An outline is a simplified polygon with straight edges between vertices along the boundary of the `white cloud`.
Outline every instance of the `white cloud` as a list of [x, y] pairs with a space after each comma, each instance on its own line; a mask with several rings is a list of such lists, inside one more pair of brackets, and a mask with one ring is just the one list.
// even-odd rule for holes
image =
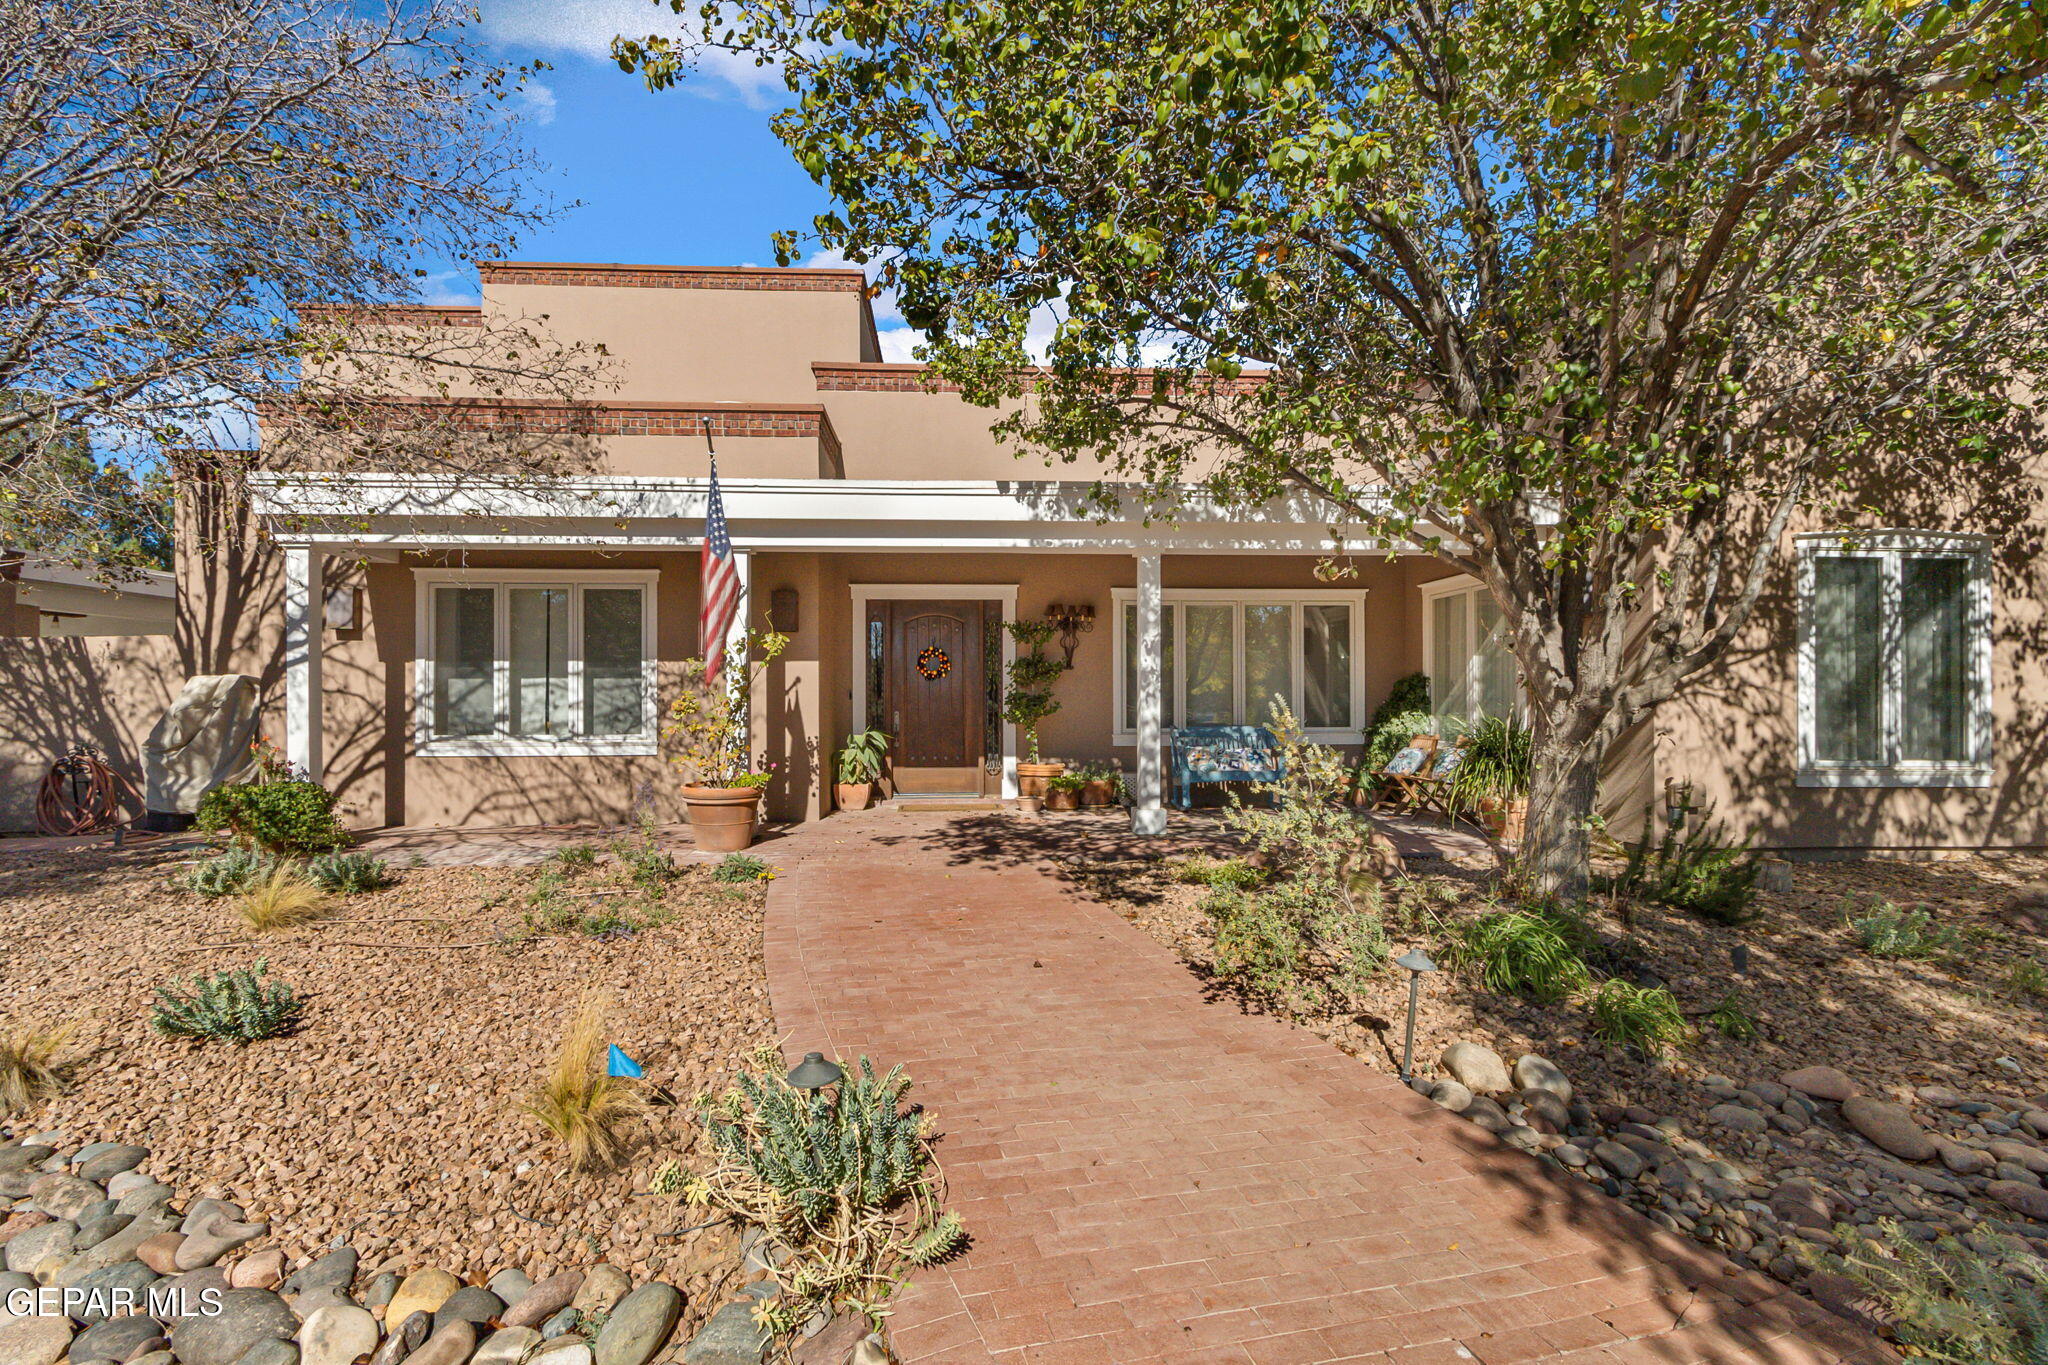
[[536, 124], [545, 126], [555, 120], [557, 100], [551, 87], [537, 82], [526, 82], [519, 87], [518, 99], [521, 113]]
[[428, 305], [441, 306], [477, 305], [480, 301], [480, 290], [475, 270], [471, 268], [441, 270], [428, 274], [420, 283], [420, 302]]
[[922, 342], [922, 334], [906, 326], [897, 326], [890, 328], [878, 328], [878, 340], [883, 361], [894, 363], [909, 363], [917, 360], [913, 349]]
[[[678, 15], [662, 0], [481, 0], [481, 31], [488, 40], [504, 46], [530, 49], [546, 54], [565, 54], [610, 64], [612, 38], [622, 35], [638, 39], [653, 35], [687, 39], [694, 31], [695, 4], [685, 5], [685, 15]], [[697, 78], [681, 81], [679, 88], [708, 94], [704, 77], [755, 107], [764, 107], [786, 91], [772, 66], [757, 66], [752, 58], [725, 52], [705, 52], [696, 61]]]

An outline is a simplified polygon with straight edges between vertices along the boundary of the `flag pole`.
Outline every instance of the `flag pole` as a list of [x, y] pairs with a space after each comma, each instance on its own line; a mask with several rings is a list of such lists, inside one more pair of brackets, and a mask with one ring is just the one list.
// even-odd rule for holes
[[[732, 559], [738, 590], [738, 604], [727, 632], [724, 653], [726, 680], [734, 714], [740, 721], [738, 743], [743, 767], [748, 765], [751, 755], [751, 702], [746, 665], [751, 594], [751, 554], [734, 545]], [[700, 425], [706, 444], [713, 483], [716, 479], [716, 454], [712, 426], [708, 418], [700, 415]]]

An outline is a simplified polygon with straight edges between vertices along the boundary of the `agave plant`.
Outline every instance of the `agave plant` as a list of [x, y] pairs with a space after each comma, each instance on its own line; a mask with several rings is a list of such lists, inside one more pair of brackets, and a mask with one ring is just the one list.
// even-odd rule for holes
[[941, 1211], [941, 1185], [930, 1145], [933, 1132], [929, 1116], [904, 1103], [911, 1084], [900, 1065], [879, 1078], [865, 1056], [832, 1087], [807, 1092], [791, 1085], [775, 1070], [777, 1056], [771, 1047], [755, 1055], [759, 1071], [745, 1073], [718, 1099], [699, 1102], [715, 1165], [684, 1182], [684, 1196], [694, 1206], [714, 1208], [759, 1228], [788, 1255], [776, 1272], [781, 1294], [755, 1310], [758, 1321], [774, 1334], [791, 1331], [821, 1309], [849, 1308], [879, 1319], [899, 1266], [921, 1267], [943, 1260], [963, 1244], [966, 1230], [956, 1213]]

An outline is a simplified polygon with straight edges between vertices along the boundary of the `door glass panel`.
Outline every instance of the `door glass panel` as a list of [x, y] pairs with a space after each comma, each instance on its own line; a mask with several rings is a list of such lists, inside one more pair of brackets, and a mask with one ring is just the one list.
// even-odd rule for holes
[[[1123, 730], [1135, 733], [1137, 721], [1137, 608], [1135, 603], [1126, 603], [1123, 610], [1123, 662], [1124, 684]], [[1162, 604], [1162, 641], [1163, 649], [1162, 690], [1163, 704], [1162, 727], [1173, 727], [1176, 678], [1174, 643], [1174, 624], [1175, 604]]]
[[1881, 685], [1881, 607], [1882, 562], [1875, 558], [1824, 556], [1814, 560], [1813, 640], [1815, 721], [1815, 758], [1827, 762], [1880, 763], [1884, 761], [1880, 706]]
[[1187, 661], [1183, 716], [1185, 725], [1228, 724], [1236, 721], [1233, 655], [1235, 608], [1227, 604], [1183, 603], [1184, 641]]
[[1303, 607], [1303, 656], [1304, 660], [1303, 723], [1312, 728], [1350, 728], [1353, 724], [1351, 690], [1351, 608], [1349, 604], [1310, 604]]
[[493, 668], [495, 637], [495, 591], [487, 587], [439, 587], [435, 589], [434, 613], [432, 731], [436, 737], [467, 737], [491, 734], [495, 727]]
[[1472, 708], [1468, 679], [1470, 652], [1467, 611], [1470, 598], [1467, 593], [1453, 592], [1433, 598], [1431, 610], [1431, 706], [1436, 715], [1466, 717]]
[[568, 668], [568, 589], [515, 587], [508, 589], [510, 734], [521, 736], [567, 737], [571, 732]]
[[1959, 557], [1907, 556], [1901, 563], [1901, 631], [1902, 667], [1901, 758], [1910, 761], [1965, 762], [1971, 758], [1967, 714], [1969, 695], [1965, 647], [1970, 561]]
[[879, 608], [871, 608], [867, 629], [867, 676], [865, 729], [888, 732], [885, 670], [886, 652], [886, 624]]
[[1481, 640], [1469, 671], [1475, 707], [1480, 715], [1512, 717], [1518, 710], [1515, 688], [1516, 669], [1505, 635], [1505, 623], [1499, 607], [1489, 592], [1480, 589], [1472, 594], [1476, 631]]
[[1274, 719], [1275, 697], [1289, 707], [1293, 706], [1292, 666], [1293, 606], [1284, 604], [1248, 603], [1244, 608], [1244, 634], [1245, 724], [1266, 725]]
[[585, 697], [585, 733], [594, 736], [641, 735], [646, 725], [643, 632], [644, 593], [640, 588], [586, 588], [583, 593], [583, 673]]

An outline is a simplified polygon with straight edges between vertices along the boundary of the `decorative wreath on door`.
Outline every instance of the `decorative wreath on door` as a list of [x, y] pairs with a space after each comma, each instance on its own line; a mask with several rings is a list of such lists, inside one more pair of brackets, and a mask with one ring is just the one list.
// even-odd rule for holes
[[953, 663], [945, 652], [934, 644], [923, 649], [918, 656], [915, 665], [919, 675], [927, 680], [935, 680], [945, 677], [950, 671]]

